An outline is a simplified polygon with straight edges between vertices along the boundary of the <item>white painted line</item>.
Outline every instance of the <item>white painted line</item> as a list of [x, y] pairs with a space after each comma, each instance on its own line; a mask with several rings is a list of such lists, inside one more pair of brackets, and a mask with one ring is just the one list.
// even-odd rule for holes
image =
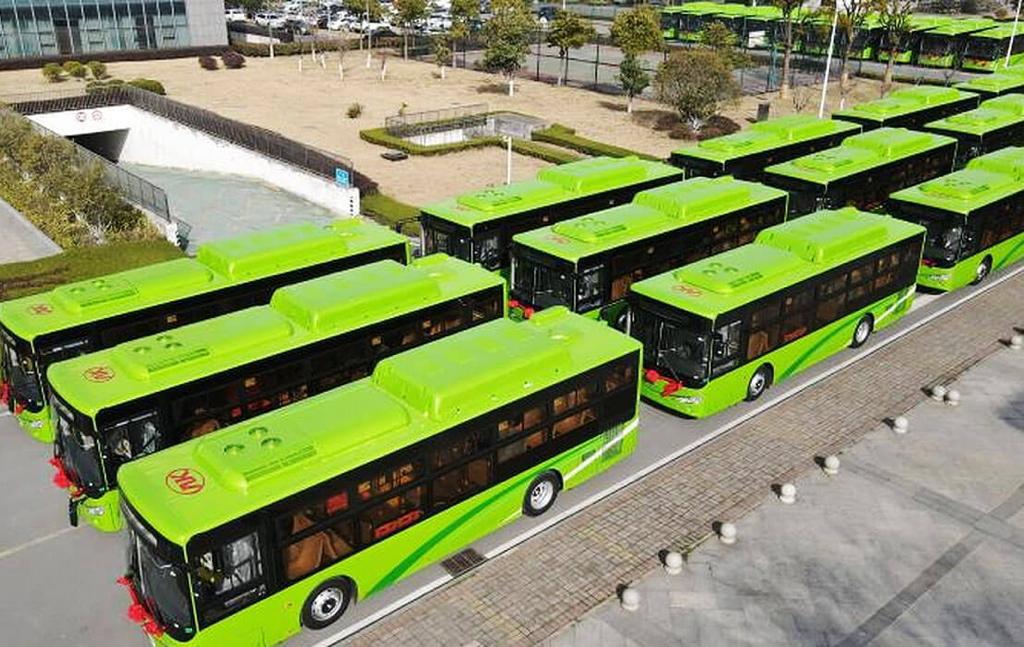
[[5, 409], [4, 408], [1, 412], [0, 410], [0, 417], [7, 416], [11, 415], [11, 412], [9, 410]]
[[[1024, 272], [1024, 265], [1012, 271], [992, 279], [972, 292], [964, 295], [920, 320], [897, 331], [887, 338], [858, 350], [853, 356], [826, 370], [805, 383], [794, 386], [701, 438], [679, 449], [551, 517], [487, 552], [484, 556], [489, 560], [499, 556], [540, 533], [700, 447], [773, 407], [896, 341], [974, 298]], [[415, 591], [389, 604], [372, 614], [317, 643], [313, 647], [329, 647], [406, 606], [420, 597], [437, 589], [454, 579], [446, 575], [423, 585]]]
[[69, 526], [53, 532], [36, 538], [14, 547], [0, 551], [0, 560], [10, 557], [24, 550], [64, 535], [77, 529], [73, 527]]

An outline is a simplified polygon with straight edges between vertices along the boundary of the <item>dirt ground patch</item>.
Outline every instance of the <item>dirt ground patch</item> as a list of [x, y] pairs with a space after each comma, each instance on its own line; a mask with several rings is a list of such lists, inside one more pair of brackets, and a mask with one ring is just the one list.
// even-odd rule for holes
[[[467, 70], [449, 70], [445, 80], [441, 80], [434, 65], [389, 57], [387, 81], [379, 81], [380, 59], [375, 57], [370, 68], [365, 67], [365, 54], [354, 50], [345, 56], [345, 81], [339, 79], [337, 54], [328, 55], [326, 70], [312, 64], [307, 56], [300, 73], [298, 57], [250, 58], [242, 70], [203, 71], [194, 59], [114, 63], [107, 65], [111, 76], [127, 79], [146, 76], [163, 82], [170, 97], [279, 132], [295, 139], [350, 158], [358, 169], [379, 182], [383, 191], [402, 201], [418, 205], [505, 180], [505, 153], [499, 149], [484, 149], [437, 157], [414, 157], [398, 163], [381, 159], [382, 148], [359, 140], [358, 130], [381, 126], [404, 105], [408, 113], [475, 103], [487, 103], [490, 109], [515, 110], [575, 128], [579, 135], [663, 157], [687, 143], [670, 138], [667, 131], [655, 128], [650, 115], [663, 113], [664, 107], [651, 101], [637, 100], [632, 119], [621, 108], [625, 100], [593, 92], [530, 81], [518, 81], [516, 97], [509, 98], [495, 76]], [[62, 88], [78, 82], [47, 83], [38, 70], [0, 72], [0, 94]], [[725, 115], [745, 127], [753, 118], [759, 101], [770, 101], [773, 115], [794, 112], [794, 102], [769, 95], [746, 97]], [[516, 154], [513, 164], [513, 179], [531, 178], [546, 163]], [[851, 96], [855, 101], [878, 97], [877, 82], [860, 80]], [[364, 113], [357, 119], [348, 119], [345, 113], [351, 103], [362, 103]], [[804, 111], [816, 111], [818, 92], [800, 90], [811, 94]]]

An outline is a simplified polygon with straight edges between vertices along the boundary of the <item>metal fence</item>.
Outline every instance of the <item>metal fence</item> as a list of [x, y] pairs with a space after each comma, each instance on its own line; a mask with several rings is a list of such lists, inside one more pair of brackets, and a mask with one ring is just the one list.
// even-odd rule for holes
[[486, 125], [488, 117], [488, 105], [481, 103], [436, 110], [390, 116], [385, 118], [385, 128], [390, 135], [397, 137], [408, 137], [461, 127], [467, 128]]

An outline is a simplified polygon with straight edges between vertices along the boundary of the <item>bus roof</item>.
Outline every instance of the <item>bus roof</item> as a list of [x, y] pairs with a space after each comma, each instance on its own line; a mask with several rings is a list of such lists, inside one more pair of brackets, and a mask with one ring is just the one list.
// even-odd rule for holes
[[422, 207], [424, 213], [468, 227], [521, 212], [585, 196], [680, 174], [680, 170], [664, 163], [645, 160], [631, 156], [622, 158], [597, 157], [545, 168], [538, 172], [537, 179], [504, 186], [495, 186]]
[[[640, 343], [600, 323], [555, 306], [524, 322], [497, 320], [380, 361], [373, 376], [123, 465], [117, 477], [123, 494], [150, 525], [168, 539], [183, 546], [192, 537], [275, 502], [494, 409], [540, 391], [571, 376], [640, 350]], [[185, 467], [204, 475], [203, 491], [189, 496], [178, 495], [164, 485], [168, 472]]]
[[844, 132], [851, 134], [860, 132], [861, 126], [855, 123], [829, 119], [825, 120], [809, 115], [796, 114], [755, 123], [745, 130], [733, 134], [705, 140], [694, 147], [682, 148], [673, 152], [674, 155], [694, 157], [722, 163], [738, 158], [770, 150], [780, 146], [809, 140]]
[[929, 86], [916, 86], [895, 91], [884, 98], [858, 104], [846, 109], [835, 112], [832, 116], [840, 119], [844, 116], [875, 121], [881, 123], [886, 120], [938, 106], [978, 96], [972, 93], [949, 87]]
[[1006, 69], [1008, 70], [988, 75], [975, 77], [967, 81], [956, 84], [952, 87], [962, 90], [989, 93], [1004, 93], [1024, 86], [1024, 69], [1014, 72], [1010, 72], [1011, 67]]
[[1024, 122], [1024, 94], [1006, 94], [984, 101], [977, 109], [957, 114], [926, 124], [926, 129], [981, 135], [1003, 127]]
[[639, 294], [711, 319], [787, 286], [792, 285], [853, 259], [925, 231], [923, 227], [887, 216], [864, 212], [849, 207], [837, 210], [824, 210], [762, 230], [754, 242], [633, 284], [630, 289]]
[[585, 257], [747, 207], [787, 196], [784, 191], [758, 184], [734, 179], [730, 176], [716, 178], [698, 177], [640, 192], [634, 197], [633, 202], [519, 234], [514, 237], [515, 242], [574, 263]]
[[990, 203], [1024, 191], [1024, 186], [1012, 176], [980, 169], [967, 168], [891, 194], [890, 199], [924, 205], [947, 211], [966, 215]]
[[991, 153], [973, 159], [967, 163], [967, 169], [987, 170], [1013, 176], [1017, 182], [1024, 182], [1024, 147], [1006, 147]]
[[869, 132], [848, 137], [839, 146], [765, 168], [766, 172], [795, 178], [823, 185], [868, 169], [912, 155], [954, 143], [954, 139], [946, 136], [900, 128], [883, 127]]
[[707, 2], [699, 1], [686, 3], [678, 7], [677, 12], [679, 13], [705, 15], [711, 15], [720, 13], [724, 4], [716, 2]]
[[928, 32], [928, 35], [937, 35], [956, 36], [980, 31], [994, 26], [998, 23], [990, 19], [982, 18], [969, 19], [957, 18], [951, 18], [947, 21], [943, 21]]
[[[979, 38], [1001, 40], [1010, 38], [1015, 33], [1013, 24], [998, 24], [990, 28], [970, 34], [970, 38]], [[1018, 36], [1020, 30], [1018, 29]]]
[[297, 269], [405, 242], [405, 237], [381, 225], [355, 218], [334, 221], [326, 227], [307, 222], [248, 233], [232, 238], [214, 241], [200, 245], [195, 259], [187, 258], [177, 259], [59, 286], [50, 291], [0, 303], [0, 322], [15, 334], [30, 341], [42, 335], [139, 310], [156, 305]]
[[[437, 253], [406, 266], [392, 260], [385, 260], [277, 289], [268, 306], [258, 306], [127, 342], [98, 352], [80, 356], [51, 366], [47, 374], [55, 391], [73, 407], [92, 417], [100, 410], [183, 384], [201, 377], [239, 366], [332, 336], [339, 335], [437, 303], [504, 283], [499, 276], [478, 266]], [[98, 384], [90, 370], [102, 366], [110, 377]]]

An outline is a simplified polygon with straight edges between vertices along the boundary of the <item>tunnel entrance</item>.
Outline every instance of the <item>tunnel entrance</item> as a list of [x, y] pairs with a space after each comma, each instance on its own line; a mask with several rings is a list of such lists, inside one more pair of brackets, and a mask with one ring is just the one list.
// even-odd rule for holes
[[114, 163], [118, 162], [128, 134], [129, 129], [121, 129], [68, 136], [70, 140]]

